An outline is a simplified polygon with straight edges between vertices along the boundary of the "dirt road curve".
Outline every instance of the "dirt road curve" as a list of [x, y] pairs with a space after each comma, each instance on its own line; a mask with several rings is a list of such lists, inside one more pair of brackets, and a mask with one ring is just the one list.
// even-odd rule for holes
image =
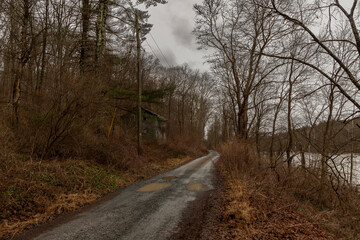
[[220, 156], [214, 151], [210, 151], [208, 155], [197, 159], [186, 164], [172, 171], [165, 173], [143, 182], [138, 183], [121, 190], [115, 197], [87, 211], [78, 214], [75, 218], [64, 224], [55, 227], [42, 233], [33, 239], [40, 240], [61, 240], [70, 239], [85, 240], [94, 239], [98, 240], [102, 239], [143, 240], [155, 240], [167, 239], [177, 230], [176, 227], [184, 211], [190, 202], [195, 200], [201, 191], [205, 191], [213, 188], [212, 183], [214, 164]]

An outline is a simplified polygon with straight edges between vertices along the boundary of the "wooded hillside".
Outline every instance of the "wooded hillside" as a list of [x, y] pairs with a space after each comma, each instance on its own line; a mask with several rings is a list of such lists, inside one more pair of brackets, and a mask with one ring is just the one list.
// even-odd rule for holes
[[[162, 67], [158, 60], [141, 47], [152, 27], [148, 22], [149, 15], [140, 4], [153, 7], [166, 1], [150, 0], [134, 2], [127, 1], [89, 0], [78, 1], [66, 0], [32, 0], [10, 1], [0, 1], [0, 194], [0, 238], [8, 237], [24, 229], [49, 219], [65, 211], [72, 211], [118, 188], [151, 176], [185, 162], [205, 152], [204, 142], [205, 128], [211, 116], [211, 101], [215, 84], [211, 75], [191, 68], [187, 65]], [[138, 96], [138, 87], [137, 75], [142, 77], [141, 107], [153, 115], [142, 115], [142, 121], [157, 115], [165, 122], [163, 139], [148, 135], [145, 128], [140, 129], [144, 136], [141, 145], [142, 156], [138, 156], [137, 145], [137, 123], [125, 121], [128, 114], [133, 119], [137, 118], [136, 111]], [[150, 130], [159, 131], [158, 122], [153, 121]], [[136, 37], [136, 14], [138, 18], [139, 42]], [[138, 43], [141, 48], [137, 52]]]
[[[162, 67], [158, 58], [141, 47], [151, 29], [147, 7], [165, 4], [165, 0], [81, 0], [23, 0], [19, 1], [3, 0], [0, 5], [0, 159], [6, 182], [15, 174], [19, 176], [27, 169], [15, 170], [17, 165], [45, 167], [50, 173], [44, 177], [40, 171], [28, 174], [28, 179], [36, 178], [56, 186], [64, 176], [50, 167], [54, 160], [59, 168], [84, 173], [78, 186], [93, 188], [99, 184], [107, 189], [100, 194], [121, 185], [110, 169], [129, 174], [136, 179], [150, 175], [141, 172], [146, 165], [154, 173], [162, 163], [169, 167], [184, 161], [188, 155], [195, 156], [205, 149], [205, 144], [223, 154], [219, 167], [227, 182], [252, 186], [259, 184], [272, 190], [270, 194], [291, 195], [290, 199], [311, 205], [322, 217], [322, 226], [350, 239], [359, 239], [359, 226], [353, 223], [360, 221], [359, 200], [360, 169], [359, 150], [360, 71], [360, 1], [318, 0], [311, 1], [255, 0], [206, 0], [194, 5], [195, 25], [193, 32], [199, 47], [207, 51], [206, 59], [211, 67], [211, 72], [202, 72], [187, 65]], [[12, 181], [10, 185], [0, 184], [3, 199], [10, 211], [2, 211], [3, 228], [10, 226], [8, 222], [27, 219], [32, 213], [23, 213], [15, 219], [8, 219], [24, 206], [36, 206], [40, 193], [35, 191], [25, 196], [17, 193], [28, 187]], [[145, 132], [141, 125], [146, 118], [156, 120], [146, 126], [161, 126], [153, 131], [164, 131], [162, 139], [141, 137]], [[104, 176], [104, 182], [87, 180], [89, 174]], [[73, 170], [62, 164], [74, 160], [79, 160]], [[140, 117], [142, 110], [148, 114]]]
[[[358, 150], [358, 115], [360, 108], [358, 95], [359, 89], [360, 38], [359, 31], [359, 2], [331, 0], [309, 1], [246, 0], [205, 0], [195, 5], [196, 17], [196, 27], [194, 31], [200, 46], [213, 52], [208, 59], [212, 66], [214, 76], [220, 86], [217, 102], [217, 111], [209, 131], [210, 140], [214, 146], [220, 146], [227, 174], [240, 179], [245, 186], [254, 181], [262, 185], [266, 182], [277, 189], [293, 196], [301, 202], [310, 201], [319, 209], [334, 210], [333, 214], [342, 219], [336, 223], [339, 227], [336, 231], [346, 235], [348, 239], [359, 238], [359, 229], [354, 226], [360, 215], [356, 207], [359, 200], [358, 191], [359, 161], [354, 152]], [[280, 235], [267, 235], [269, 239], [280, 239]]]

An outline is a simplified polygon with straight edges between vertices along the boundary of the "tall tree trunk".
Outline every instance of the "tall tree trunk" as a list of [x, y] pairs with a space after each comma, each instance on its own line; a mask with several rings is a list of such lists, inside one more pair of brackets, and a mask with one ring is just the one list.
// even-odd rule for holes
[[172, 103], [173, 93], [171, 93], [169, 97], [168, 113], [167, 129], [167, 138], [170, 138], [171, 136], [171, 126], [172, 128], [171, 123], [172, 125], [171, 118], [171, 111]]
[[[262, 117], [261, 114], [260, 109], [256, 109], [255, 111], [257, 111], [257, 117], [255, 127], [255, 140], [257, 153], [259, 156], [261, 151], [260, 144], [260, 130]], [[258, 108], [261, 106], [257, 107]]]
[[[275, 113], [272, 125], [271, 139], [269, 151], [270, 157], [270, 161], [271, 167], [275, 167], [276, 164], [274, 160], [274, 148], [275, 134], [277, 118], [279, 113], [279, 108], [281, 107], [277, 107]], [[280, 106], [280, 103], [279, 104]]]
[[287, 162], [288, 167], [289, 171], [291, 169], [292, 159], [291, 153], [293, 146], [293, 142], [292, 123], [291, 115], [292, 105], [292, 96], [293, 84], [292, 80], [293, 72], [294, 62], [292, 59], [291, 63], [289, 76], [288, 80], [289, 88], [288, 95], [287, 118], [288, 142], [286, 150]]
[[105, 53], [106, 47], [106, 23], [108, 12], [108, 0], [99, 0], [99, 4], [96, 27], [96, 42], [95, 59], [96, 69], [98, 73], [101, 63], [102, 59]]
[[10, 0], [9, 7], [8, 18], [10, 19], [9, 40], [9, 44], [6, 49], [7, 49], [5, 56], [4, 63], [4, 77], [3, 81], [4, 85], [3, 92], [4, 90], [4, 96], [7, 95], [8, 97], [9, 102], [13, 103], [13, 91], [14, 77], [16, 61], [16, 49], [15, 45], [16, 31], [17, 28], [15, 19], [14, 18], [15, 11], [14, 2]]
[[305, 153], [302, 147], [301, 147], [300, 151], [301, 157], [301, 166], [303, 171], [307, 170], [306, 169], [306, 162]]
[[36, 91], [38, 94], [41, 90], [42, 85], [43, 83], [45, 71], [46, 63], [46, 51], [47, 43], [48, 31], [49, 5], [49, 0], [46, 0], [45, 5], [45, 14], [43, 35], [42, 50], [41, 63], [41, 67], [39, 79], [36, 85]]
[[90, 1], [88, 0], [82, 0], [82, 33], [81, 37], [80, 56], [80, 70], [81, 74], [85, 74], [84, 73], [89, 71], [89, 42], [89, 35], [91, 8]]
[[274, 145], [276, 130], [276, 125], [277, 119], [281, 109], [282, 104], [284, 100], [283, 94], [284, 92], [284, 86], [283, 84], [280, 95], [279, 102], [276, 106], [275, 109], [274, 117], [272, 125], [272, 129], [270, 147], [269, 151], [270, 155], [270, 162], [271, 166], [275, 171], [278, 177], [278, 181], [280, 178], [280, 177], [276, 171], [276, 163], [274, 160]]
[[[352, 132], [351, 141], [351, 147], [350, 164], [350, 171], [349, 175], [350, 173], [349, 179], [351, 188], [353, 185], [353, 177], [354, 161], [354, 129], [355, 131], [354, 126], [354, 118], [351, 122], [351, 134]], [[354, 111], [354, 105], [353, 107], [353, 113]]]
[[135, 20], [136, 24], [135, 29], [136, 27], [136, 31], [137, 51], [137, 74], [138, 94], [137, 98], [138, 122], [138, 155], [141, 155], [142, 151], [141, 147], [142, 135], [142, 109], [141, 104], [142, 98], [141, 100], [142, 92], [141, 69], [141, 47], [139, 19], [139, 14], [140, 13], [136, 12]]
[[13, 96], [12, 100], [13, 112], [13, 124], [17, 124], [19, 120], [18, 111], [19, 106], [21, 97], [21, 86], [23, 78], [23, 70], [26, 63], [29, 57], [29, 54], [30, 50], [28, 44], [28, 28], [30, 17], [30, 5], [29, 0], [24, 0], [23, 3], [23, 9], [22, 7], [23, 13], [22, 17], [21, 36], [21, 40], [20, 45], [21, 47], [16, 70], [15, 80], [13, 86]]
[[226, 142], [229, 136], [228, 131], [228, 118], [226, 112], [226, 107], [224, 102], [222, 105], [222, 115], [223, 119], [222, 130], [222, 141], [225, 142]]
[[239, 125], [240, 123], [240, 129], [239, 134], [240, 132], [240, 137], [244, 139], [247, 139], [248, 135], [247, 131], [248, 119], [248, 100], [249, 96], [246, 92], [244, 98], [240, 112], [240, 120]]
[[322, 141], [321, 163], [321, 175], [320, 182], [321, 186], [320, 196], [320, 200], [323, 201], [325, 200], [325, 188], [327, 184], [328, 178], [327, 156], [329, 152], [329, 137], [331, 129], [332, 113], [334, 105], [334, 95], [335, 85], [331, 84], [330, 88], [329, 103], [329, 114], [326, 123]]

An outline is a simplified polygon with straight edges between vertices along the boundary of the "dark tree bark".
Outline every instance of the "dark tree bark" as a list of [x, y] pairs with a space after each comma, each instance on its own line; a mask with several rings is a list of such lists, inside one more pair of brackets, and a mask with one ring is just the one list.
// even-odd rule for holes
[[45, 72], [46, 64], [46, 51], [48, 35], [49, 9], [49, 0], [46, 0], [45, 3], [45, 14], [44, 23], [42, 49], [41, 62], [41, 66], [40, 75], [36, 85], [36, 91], [38, 94], [41, 90], [43, 84]]
[[21, 26], [20, 49], [20, 54], [18, 58], [15, 79], [13, 86], [13, 96], [12, 100], [13, 110], [13, 123], [17, 124], [19, 120], [18, 109], [20, 104], [21, 94], [21, 86], [22, 84], [24, 67], [30, 56], [29, 35], [29, 24], [31, 15], [30, 12], [30, 4], [29, 0], [25, 0], [21, 3], [23, 4], [22, 9], [22, 22]]
[[98, 9], [96, 27], [96, 42], [95, 59], [96, 69], [98, 73], [100, 71], [99, 70], [103, 56], [104, 56], [106, 48], [106, 23], [108, 15], [108, 9], [109, 1], [107, 0], [100, 0]]
[[88, 0], [82, 0], [82, 7], [81, 11], [82, 17], [82, 31], [81, 36], [80, 57], [80, 71], [82, 75], [90, 70], [89, 57], [90, 46], [89, 37], [90, 22], [91, 12], [91, 8], [90, 1]]

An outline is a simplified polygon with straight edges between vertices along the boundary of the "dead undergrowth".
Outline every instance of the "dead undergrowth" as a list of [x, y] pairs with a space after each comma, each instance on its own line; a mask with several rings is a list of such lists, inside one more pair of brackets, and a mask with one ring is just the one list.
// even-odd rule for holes
[[140, 180], [148, 178], [168, 169], [170, 169], [192, 159], [195, 155], [190, 156], [183, 154], [167, 144], [153, 144], [150, 146], [144, 146], [144, 154], [141, 158], [137, 158], [138, 163], [130, 165], [131, 169], [120, 169], [113, 165], [100, 164], [96, 161], [77, 159], [32, 160], [25, 156], [8, 152], [8, 154], [2, 156], [0, 163], [0, 239], [10, 239], [26, 229], [32, 228], [38, 224], [47, 221], [64, 212], [74, 211], [87, 204], [120, 187], [128, 185]]
[[297, 211], [297, 204], [279, 195], [263, 192], [259, 189], [256, 189], [256, 185], [249, 180], [238, 180], [236, 181], [228, 181], [225, 188], [225, 196], [223, 200], [224, 210], [220, 218], [221, 224], [220, 230], [221, 230], [223, 239], [289, 239], [337, 239], [325, 231], [315, 222], [311, 221]]
[[[246, 143], [234, 141], [224, 144], [221, 148], [221, 160], [219, 164], [221, 175], [224, 180], [224, 192], [222, 202], [222, 214], [219, 218], [219, 229], [223, 239], [358, 239], [359, 233], [357, 229], [358, 216], [356, 208], [350, 215], [349, 210], [343, 211], [345, 209], [330, 204], [336, 201], [318, 202], [316, 198], [316, 184], [310, 176], [295, 170], [290, 174], [283, 169], [276, 169], [280, 176], [279, 182], [278, 177], [271, 168], [267, 167], [267, 162], [258, 158], [251, 146]], [[333, 197], [329, 192], [328, 197]]]
[[[54, 108], [47, 108], [46, 101], [42, 101], [44, 106], [40, 105], [38, 109], [24, 107], [20, 116], [20, 124], [15, 127], [10, 122], [11, 107], [0, 107], [0, 239], [8, 239], [25, 230], [53, 218], [61, 213], [73, 211], [91, 202], [116, 189], [150, 177], [179, 165], [195, 157], [204, 153], [204, 148], [186, 139], [169, 140], [163, 143], [153, 141], [149, 143], [144, 142], [142, 156], [138, 156], [136, 142], [133, 137], [125, 135], [122, 128], [118, 127], [112, 132], [111, 137], [107, 136], [109, 115], [106, 108], [98, 108], [92, 105], [87, 106], [87, 112], [78, 104]], [[55, 98], [50, 103], [57, 103]], [[56, 111], [62, 109], [60, 113]]]

